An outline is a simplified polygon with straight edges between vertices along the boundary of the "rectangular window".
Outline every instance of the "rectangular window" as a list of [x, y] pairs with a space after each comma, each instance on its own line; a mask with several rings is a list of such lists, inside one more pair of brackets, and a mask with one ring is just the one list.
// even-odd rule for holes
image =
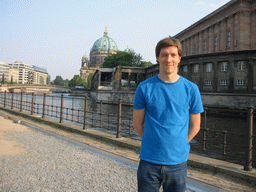
[[227, 80], [220, 80], [220, 85], [227, 85]]
[[245, 69], [245, 61], [238, 61], [238, 71], [244, 71]]
[[207, 63], [206, 66], [206, 72], [212, 72], [212, 63]]
[[237, 85], [245, 85], [245, 80], [237, 80]]
[[227, 48], [230, 48], [231, 44], [231, 32], [229, 30], [227, 40]]
[[228, 63], [229, 62], [222, 62], [221, 65], [221, 71], [227, 71]]
[[194, 46], [194, 54], [196, 54], [196, 50], [197, 46], [195, 44]]
[[217, 37], [215, 37], [214, 40], [214, 51], [217, 51]]
[[200, 72], [199, 71], [199, 64], [195, 64], [193, 68], [193, 72], [196, 73]]
[[188, 66], [186, 65], [184, 66], [183, 67], [183, 72], [187, 72], [188, 70]]
[[212, 85], [212, 81], [206, 80], [206, 85]]

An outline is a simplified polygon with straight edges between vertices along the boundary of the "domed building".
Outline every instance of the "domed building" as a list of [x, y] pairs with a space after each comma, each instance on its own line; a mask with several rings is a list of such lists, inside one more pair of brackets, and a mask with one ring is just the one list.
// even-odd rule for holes
[[102, 37], [97, 40], [96, 40], [92, 47], [90, 51], [90, 60], [86, 53], [82, 58], [82, 65], [80, 71], [80, 76], [83, 78], [87, 79], [87, 78], [90, 73], [94, 73], [100, 66], [104, 61], [105, 57], [112, 54], [116, 54], [118, 50], [117, 44], [115, 42], [112, 38], [108, 37], [108, 32], [106, 27], [103, 37]]

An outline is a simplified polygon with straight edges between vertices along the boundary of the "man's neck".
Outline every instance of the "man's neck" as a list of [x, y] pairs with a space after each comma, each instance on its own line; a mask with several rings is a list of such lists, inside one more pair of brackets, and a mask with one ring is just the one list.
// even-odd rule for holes
[[158, 78], [167, 83], [173, 83], [179, 80], [180, 77], [177, 73], [173, 74], [167, 74], [169, 75], [165, 74], [164, 75], [160, 73], [159, 72]]

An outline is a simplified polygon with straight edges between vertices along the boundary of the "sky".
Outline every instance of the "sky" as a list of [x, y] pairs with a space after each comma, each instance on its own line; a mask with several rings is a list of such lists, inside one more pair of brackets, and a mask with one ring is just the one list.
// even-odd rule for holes
[[0, 61], [11, 63], [17, 61], [47, 69], [53, 81], [58, 74], [64, 79], [72, 79], [74, 75], [80, 74], [81, 61], [82, 57], [85, 53], [89, 56], [90, 51], [95, 41], [103, 36], [106, 26], [108, 31], [108, 36], [114, 40], [121, 51], [125, 50], [127, 47], [142, 55], [144, 61], [149, 61], [155, 64], [155, 57], [154, 53], [155, 47], [158, 41], [168, 36], [174, 36], [191, 25], [230, 1], [228, 0], [126, 0], [22, 0], [0, 0]]

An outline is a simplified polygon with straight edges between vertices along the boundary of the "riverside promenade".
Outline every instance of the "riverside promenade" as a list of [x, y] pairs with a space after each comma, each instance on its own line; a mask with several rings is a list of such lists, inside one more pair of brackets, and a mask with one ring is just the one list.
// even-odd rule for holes
[[[65, 142], [58, 140], [42, 133], [37, 132], [32, 129], [20, 124], [20, 121], [32, 127], [40, 127], [46, 130], [50, 130], [61, 135], [71, 136], [75, 139], [104, 150], [138, 161], [138, 151], [140, 147], [140, 141], [124, 138], [116, 139], [114, 135], [89, 129], [83, 130], [77, 126], [65, 123], [60, 124], [56, 121], [47, 118], [43, 120], [37, 116], [33, 116], [29, 119], [25, 118], [28, 113], [23, 112], [19, 114], [24, 116], [17, 116], [18, 110], [15, 115], [9, 113], [9, 110], [0, 110], [0, 167], [1, 171], [0, 176], [0, 191], [136, 191], [137, 186], [136, 181], [136, 170], [94, 154]], [[238, 165], [205, 157], [190, 154], [188, 163], [189, 167], [188, 173], [188, 177], [197, 179], [197, 180], [232, 191], [255, 191], [256, 175], [255, 169], [251, 172], [242, 171], [243, 167]], [[46, 122], [48, 125], [41, 124]], [[58, 129], [52, 127], [58, 127]]]

